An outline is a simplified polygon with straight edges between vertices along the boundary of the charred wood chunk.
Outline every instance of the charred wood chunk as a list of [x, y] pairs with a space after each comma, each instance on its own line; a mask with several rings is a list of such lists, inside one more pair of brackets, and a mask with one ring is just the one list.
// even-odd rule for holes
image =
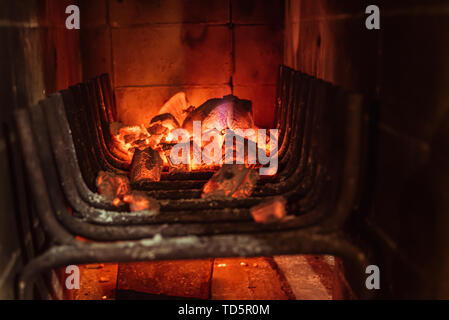
[[130, 180], [133, 185], [140, 185], [141, 183], [153, 181], [160, 181], [161, 174], [163, 169], [163, 161], [158, 152], [150, 148], [143, 149], [145, 150], [136, 149], [134, 153], [133, 159], [131, 164], [130, 175]]
[[168, 135], [169, 131], [169, 129], [165, 126], [160, 123], [152, 123], [147, 129], [148, 133], [152, 136], [164, 136]]
[[137, 140], [136, 135], [134, 134], [126, 134], [128, 135], [124, 135], [123, 138], [125, 143], [130, 143], [136, 140]]
[[147, 144], [145, 139], [141, 139], [133, 141], [132, 145], [134, 148], [138, 148], [140, 149], [145, 148], [146, 144]]
[[244, 165], [228, 165], [226, 164], [221, 167], [205, 185], [203, 188], [202, 198], [225, 198], [229, 197], [236, 198], [246, 198], [250, 196], [259, 178], [257, 171], [248, 168]]
[[150, 123], [152, 124], [157, 123], [159, 123], [164, 126], [170, 129], [178, 128], [179, 126], [179, 124], [177, 120], [172, 114], [168, 113], [164, 113], [156, 116], [152, 119]]
[[98, 192], [108, 200], [112, 202], [116, 205], [121, 204], [121, 200], [123, 196], [130, 192], [131, 190], [128, 177], [125, 175], [116, 174], [111, 172], [100, 171], [97, 177], [96, 183], [98, 190]]
[[189, 106], [189, 107], [183, 110], [183, 113], [187, 115], [192, 112], [196, 109], [195, 106]]
[[158, 115], [152, 119], [150, 125], [146, 129], [150, 136], [150, 141], [149, 145], [155, 149], [158, 144], [167, 142], [171, 131], [179, 127], [177, 120], [169, 113], [167, 113]]
[[248, 172], [243, 179], [240, 185], [237, 189], [233, 194], [232, 197], [235, 198], [246, 198], [250, 197], [256, 185], [259, 178], [259, 175], [257, 171], [252, 169], [248, 169]]
[[281, 196], [277, 196], [272, 198], [257, 205], [251, 208], [251, 213], [255, 222], [262, 223], [272, 222], [278, 220], [282, 220], [286, 215], [286, 202], [285, 198]]
[[155, 215], [159, 213], [160, 206], [157, 200], [148, 196], [147, 194], [141, 191], [132, 191], [132, 192], [124, 196], [123, 199], [124, 202], [129, 204], [130, 212], [136, 212], [140, 211], [151, 210], [155, 211]]
[[221, 99], [211, 99], [207, 101], [199, 107], [188, 114], [184, 121], [182, 126], [192, 134], [193, 132], [193, 121], [201, 121], [201, 128], [203, 132], [214, 129], [216, 129], [220, 131], [227, 128], [236, 129], [244, 129], [253, 128], [254, 124], [252, 114], [252, 101], [239, 99], [239, 98], [229, 94]]

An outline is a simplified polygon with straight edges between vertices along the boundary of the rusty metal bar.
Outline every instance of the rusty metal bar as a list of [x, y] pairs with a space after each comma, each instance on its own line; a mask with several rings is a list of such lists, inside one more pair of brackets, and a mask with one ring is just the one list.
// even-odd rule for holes
[[[36, 274], [54, 267], [76, 263], [131, 261], [236, 256], [246, 256], [303, 253], [327, 253], [343, 257], [350, 271], [363, 276], [368, 259], [359, 248], [350, 243], [342, 233], [341, 227], [352, 211], [357, 188], [360, 159], [360, 140], [362, 100], [358, 96], [350, 95], [321, 81], [309, 78], [304, 82], [298, 82], [303, 74], [296, 74], [280, 86], [281, 96], [290, 101], [287, 106], [291, 113], [282, 112], [280, 107], [276, 113], [277, 125], [284, 125], [285, 165], [279, 179], [270, 184], [268, 178], [264, 183], [265, 191], [259, 190], [254, 197], [242, 200], [170, 199], [160, 200], [161, 212], [158, 216], [135, 215], [117, 210], [110, 210], [89, 185], [89, 175], [96, 175], [97, 169], [113, 167], [101, 146], [107, 147], [107, 138], [90, 126], [114, 117], [112, 110], [105, 107], [103, 117], [100, 113], [85, 115], [85, 127], [78, 123], [90, 102], [76, 99], [66, 109], [73, 135], [73, 141], [66, 121], [61, 121], [67, 96], [63, 104], [59, 93], [44, 102], [42, 106], [16, 112], [16, 121], [27, 170], [40, 218], [45, 230], [57, 245], [30, 263], [21, 275], [19, 289], [21, 298], [30, 298], [33, 279]], [[278, 191], [288, 199], [287, 209], [304, 213], [289, 220], [267, 224], [257, 224], [252, 221], [248, 208]], [[207, 179], [194, 180], [200, 175], [190, 174], [183, 182], [177, 174], [160, 183], [167, 183], [165, 192], [172, 192], [171, 185], [183, 183], [190, 195], [197, 193], [199, 189], [188, 187]], [[74, 235], [108, 243], [89, 243], [76, 241]], [[75, 208], [73, 215], [68, 211], [66, 200]], [[113, 96], [102, 93], [113, 105]], [[296, 143], [302, 143], [295, 149], [290, 146], [292, 141]], [[279, 74], [291, 74], [287, 68]], [[77, 159], [86, 160], [87, 164], [79, 163]], [[98, 107], [98, 99], [91, 105]], [[81, 109], [75, 110], [77, 101]], [[76, 185], [84, 179], [86, 184]]]

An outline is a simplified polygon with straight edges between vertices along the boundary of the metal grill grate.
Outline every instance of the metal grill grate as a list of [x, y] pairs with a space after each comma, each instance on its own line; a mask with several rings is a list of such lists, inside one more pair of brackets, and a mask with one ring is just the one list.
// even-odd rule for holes
[[[340, 227], [351, 212], [356, 199], [361, 152], [360, 148], [362, 99], [330, 84], [281, 65], [279, 71], [275, 121], [275, 128], [279, 128], [279, 169], [276, 176], [260, 179], [252, 196], [246, 199], [219, 200], [201, 199], [201, 188], [213, 173], [208, 171], [171, 174], [163, 173], [161, 181], [148, 183], [142, 187], [149, 195], [159, 200], [161, 213], [155, 216], [114, 207], [95, 192], [95, 179], [99, 169], [124, 174], [128, 168], [127, 163], [112, 154], [109, 123], [116, 120], [116, 107], [107, 74], [55, 94], [30, 109], [21, 109], [15, 115], [30, 183], [41, 221], [54, 245], [28, 265], [22, 274], [19, 291], [22, 298], [30, 298], [33, 279], [38, 272], [67, 264], [78, 263], [181, 259], [233, 256], [249, 256], [300, 253], [326, 253], [341, 256], [348, 262], [348, 269], [361, 270], [367, 259], [359, 248], [346, 239]], [[258, 224], [253, 221], [249, 208], [267, 198], [278, 195], [284, 196], [291, 219], [267, 224]], [[81, 236], [95, 242], [81, 242], [74, 237]]]

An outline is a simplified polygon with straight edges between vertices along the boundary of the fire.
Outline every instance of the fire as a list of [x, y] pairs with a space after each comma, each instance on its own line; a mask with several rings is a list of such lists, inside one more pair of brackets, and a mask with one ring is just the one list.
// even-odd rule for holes
[[127, 160], [130, 162], [132, 159], [134, 152], [136, 148], [144, 148], [150, 144], [151, 136], [143, 125], [135, 126], [124, 126], [118, 123], [111, 123], [111, 131], [113, 135], [115, 144], [121, 152], [127, 155]]
[[226, 96], [221, 99], [210, 99], [197, 108], [188, 105], [184, 93], [178, 93], [166, 103], [149, 123], [127, 126], [117, 122], [111, 123], [110, 130], [113, 137], [111, 152], [118, 152], [117, 156], [129, 162], [129, 172], [125, 174], [100, 171], [97, 178], [98, 192], [117, 207], [128, 206], [130, 211], [152, 210], [153, 215], [160, 211], [158, 202], [139, 189], [149, 182], [160, 181], [163, 171], [173, 172], [184, 172], [204, 170], [217, 170], [212, 178], [204, 185], [202, 198], [246, 198], [250, 196], [256, 185], [260, 175], [274, 175], [277, 171], [277, 130], [271, 128], [267, 137], [267, 131], [256, 127], [253, 122], [251, 101], [241, 100], [234, 96]]
[[[231, 149], [224, 142], [229, 135], [238, 136], [243, 129], [247, 134], [241, 137], [245, 145], [254, 144], [256, 149], [260, 152], [260, 146], [264, 149], [266, 156], [270, 155], [273, 146], [269, 142], [273, 137], [262, 136], [263, 141], [259, 147], [257, 133], [258, 129], [253, 122], [251, 101], [241, 100], [233, 96], [227, 96], [222, 99], [210, 99], [198, 108], [189, 105], [184, 93], [180, 92], [174, 95], [160, 110], [157, 116], [153, 118], [149, 124], [143, 124], [128, 126], [116, 122], [111, 124], [110, 128], [114, 141], [112, 151], [116, 150], [125, 155], [126, 161], [131, 164], [135, 151], [150, 148], [158, 152], [163, 162], [164, 171], [175, 169], [185, 171], [193, 171], [209, 169], [215, 169], [221, 166], [222, 162], [210, 164], [205, 156], [206, 146], [211, 143], [217, 143], [224, 149], [219, 151], [226, 154], [232, 153], [236, 157], [241, 150]], [[190, 151], [190, 158], [184, 166], [174, 165], [170, 159], [171, 148], [182, 140]], [[194, 158], [195, 153], [201, 153], [200, 160]], [[182, 129], [185, 134], [181, 139], [178, 131]], [[245, 154], [245, 164], [248, 164], [247, 154]], [[215, 157], [216, 149], [211, 154]], [[273, 175], [276, 171], [271, 172], [267, 173]]]

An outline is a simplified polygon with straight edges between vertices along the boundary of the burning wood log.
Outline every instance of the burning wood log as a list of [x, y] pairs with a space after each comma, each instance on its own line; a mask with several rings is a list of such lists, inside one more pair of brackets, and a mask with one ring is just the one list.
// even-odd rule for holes
[[221, 167], [205, 185], [203, 188], [202, 198], [224, 198], [228, 197], [237, 198], [246, 198], [250, 196], [258, 180], [259, 175], [256, 171], [246, 167], [243, 165], [226, 165], [226, 164]]
[[283, 219], [286, 215], [286, 202], [285, 198], [281, 196], [277, 196], [272, 198], [257, 205], [251, 208], [251, 213], [255, 222], [261, 223], [265, 223]]
[[96, 182], [97, 187], [100, 194], [115, 205], [118, 206], [122, 204], [122, 200], [123, 196], [130, 192], [131, 188], [130, 187], [129, 180], [127, 176], [103, 171], [99, 171]]
[[154, 181], [160, 181], [161, 174], [163, 169], [163, 161], [158, 152], [149, 147], [143, 150], [137, 149], [135, 150], [130, 170], [130, 180], [132, 184], [140, 184], [145, 182]]
[[160, 206], [157, 200], [153, 198], [147, 196], [147, 194], [141, 191], [130, 191], [132, 192], [128, 194], [123, 197], [124, 202], [129, 204], [130, 210], [131, 212], [135, 212], [147, 210], [152, 210], [156, 212], [155, 214], [159, 213]]

